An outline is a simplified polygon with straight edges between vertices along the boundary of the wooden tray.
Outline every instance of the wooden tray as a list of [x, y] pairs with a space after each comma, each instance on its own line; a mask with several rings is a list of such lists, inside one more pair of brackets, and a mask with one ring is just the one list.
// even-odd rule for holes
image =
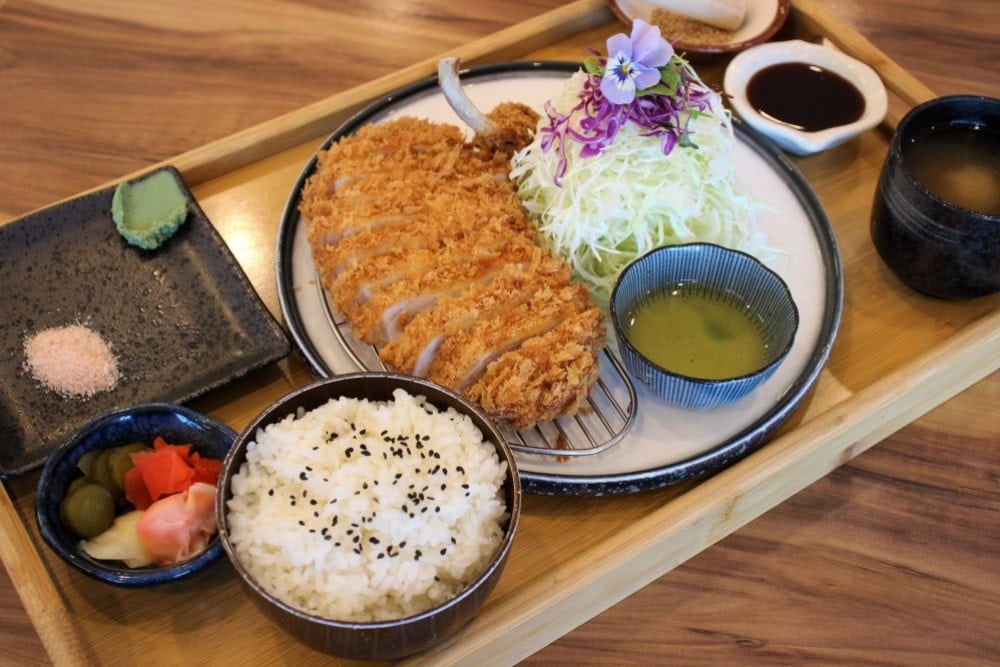
[[[607, 498], [526, 497], [521, 528], [504, 577], [479, 616], [453, 640], [410, 661], [414, 663], [510, 663], [527, 656], [752, 520], [899, 428], [1000, 367], [1000, 295], [966, 302], [944, 302], [924, 298], [903, 287], [880, 262], [867, 236], [870, 205], [891, 129], [906, 109], [934, 95], [863, 38], [828, 15], [817, 0], [797, 0], [789, 23], [775, 39], [823, 37], [878, 70], [894, 98], [884, 127], [823, 154], [795, 160], [825, 205], [840, 242], [845, 274], [844, 315], [837, 344], [814, 392], [771, 444], [708, 480], [639, 495]], [[104, 663], [199, 664], [221, 659], [227, 663], [277, 661], [299, 664], [328, 664], [331, 659], [301, 646], [270, 623], [244, 595], [225, 560], [188, 581], [157, 589], [119, 590], [72, 572], [40, 543], [33, 515], [34, 475], [10, 481], [0, 499], [0, 553], [52, 661], [58, 664]], [[301, 168], [332, 129], [368, 101], [434, 72], [436, 57], [171, 160], [245, 268], [270, 310], [278, 312], [273, 269], [274, 241], [282, 207]], [[608, 35], [623, 30], [601, 0], [580, 0], [457, 50], [466, 65], [522, 59], [582, 59], [589, 45], [601, 48]], [[270, 401], [311, 379], [302, 363], [294, 356], [196, 400], [191, 406], [241, 430]], [[695, 63], [706, 81], [720, 82], [725, 60]]]

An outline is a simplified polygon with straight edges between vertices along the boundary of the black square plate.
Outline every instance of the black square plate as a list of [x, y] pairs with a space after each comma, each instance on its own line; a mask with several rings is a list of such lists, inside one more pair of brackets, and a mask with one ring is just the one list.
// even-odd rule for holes
[[[113, 409], [153, 401], [183, 402], [290, 353], [289, 341], [256, 292], [217, 231], [202, 212], [177, 171], [168, 167], [190, 200], [188, 218], [175, 235], [154, 252], [129, 246], [116, 231], [110, 212], [114, 187], [69, 200], [0, 226], [0, 337], [3, 353], [0, 359], [0, 476], [17, 475], [41, 464], [52, 449], [79, 427], [96, 416]], [[80, 323], [101, 334], [118, 359], [120, 378], [115, 388], [88, 398], [65, 398], [39, 384], [25, 369], [24, 339], [42, 329]]]

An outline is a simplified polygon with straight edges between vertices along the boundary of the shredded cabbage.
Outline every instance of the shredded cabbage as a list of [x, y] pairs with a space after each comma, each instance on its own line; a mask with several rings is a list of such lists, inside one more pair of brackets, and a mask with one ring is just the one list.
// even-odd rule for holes
[[[561, 151], [542, 149], [543, 131], [537, 132], [533, 142], [513, 157], [511, 176], [521, 200], [549, 246], [568, 260], [576, 276], [589, 287], [594, 299], [606, 306], [618, 274], [632, 260], [659, 246], [701, 241], [714, 243], [759, 256], [766, 253], [766, 239], [755, 219], [762, 206], [753, 199], [736, 174], [733, 159], [735, 139], [730, 118], [717, 94], [711, 94], [711, 113], [692, 116], [687, 125], [694, 147], [678, 146], [665, 156], [660, 139], [636, 123], [626, 123], [619, 128], [613, 141], [599, 154], [581, 158], [581, 143], [564, 141], [567, 169], [556, 184]], [[565, 115], [576, 105], [588, 75], [577, 71], [551, 105]]]

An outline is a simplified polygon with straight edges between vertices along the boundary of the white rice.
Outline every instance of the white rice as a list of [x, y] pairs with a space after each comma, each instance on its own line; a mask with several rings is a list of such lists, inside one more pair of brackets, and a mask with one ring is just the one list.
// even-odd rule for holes
[[271, 595], [298, 609], [329, 619], [358, 622], [394, 619], [416, 614], [451, 599], [483, 572], [503, 540], [503, 527], [508, 516], [502, 490], [508, 468], [469, 417], [450, 409], [442, 412], [423, 398], [397, 389], [393, 401], [380, 402], [343, 398], [259, 430], [255, 441], [248, 444], [245, 462], [231, 479], [232, 497], [228, 502], [229, 538], [241, 564]]

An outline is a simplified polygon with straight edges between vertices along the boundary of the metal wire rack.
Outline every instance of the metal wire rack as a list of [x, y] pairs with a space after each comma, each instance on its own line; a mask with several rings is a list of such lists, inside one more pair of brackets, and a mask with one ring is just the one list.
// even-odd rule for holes
[[[556, 419], [519, 431], [508, 428], [501, 429], [511, 448], [517, 452], [544, 456], [573, 457], [593, 455], [607, 450], [620, 442], [635, 421], [637, 402], [635, 390], [619, 360], [606, 349], [601, 353], [599, 377], [584, 406], [576, 415]], [[322, 293], [328, 324], [345, 351], [359, 369], [369, 371], [387, 371], [375, 347], [357, 340], [347, 322], [335, 312], [318, 279], [315, 284]]]

